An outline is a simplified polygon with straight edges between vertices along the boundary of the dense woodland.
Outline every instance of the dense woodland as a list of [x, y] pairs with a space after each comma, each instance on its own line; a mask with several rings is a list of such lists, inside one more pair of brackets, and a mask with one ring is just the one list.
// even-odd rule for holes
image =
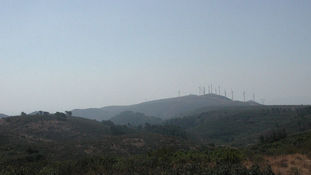
[[[311, 159], [311, 106], [251, 106], [247, 107], [231, 107], [214, 110], [207, 110], [201, 109], [185, 116], [162, 121], [157, 124], [151, 124], [147, 122], [134, 125], [130, 123], [119, 125], [109, 120], [99, 121], [75, 117], [68, 111], [64, 113], [59, 112], [54, 114], [40, 111], [32, 114], [23, 113], [19, 116], [0, 118], [0, 174], [17, 174], [22, 175], [51, 174], [55, 175], [68, 174], [94, 175], [101, 174], [185, 174], [242, 175], [303, 174], [311, 174], [311, 164], [307, 164]], [[128, 112], [121, 115], [128, 114], [136, 120], [135, 114], [144, 117], [141, 113]], [[150, 116], [145, 120], [151, 120]], [[125, 117], [128, 122], [129, 117]]]

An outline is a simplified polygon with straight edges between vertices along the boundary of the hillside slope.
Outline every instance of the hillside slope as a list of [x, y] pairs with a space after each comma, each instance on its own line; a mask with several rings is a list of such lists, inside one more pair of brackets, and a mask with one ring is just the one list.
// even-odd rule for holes
[[[114, 125], [111, 121], [97, 122], [99, 121], [75, 117], [61, 113], [33, 115], [0, 118], [0, 174], [82, 174], [190, 174], [217, 174], [221, 175], [230, 174], [248, 175], [250, 174], [267, 175], [282, 174], [286, 175], [297, 174], [307, 174], [311, 171], [309, 154], [311, 137], [309, 128], [311, 127], [311, 107], [299, 106], [256, 106], [252, 107], [226, 108], [215, 110], [179, 119], [174, 119], [175, 124], [184, 127], [189, 133], [202, 133], [202, 138], [206, 134], [210, 137], [210, 133], [215, 134], [220, 133], [219, 139], [225, 139], [220, 135], [225, 133], [232, 137], [237, 138], [248, 136], [256, 139], [259, 134], [277, 124], [281, 127], [286, 127], [290, 134], [281, 138], [275, 134], [264, 136], [268, 138], [272, 135], [273, 140], [265, 139], [262, 143], [249, 145], [245, 147], [219, 146], [211, 144], [207, 145], [202, 145], [180, 137], [165, 135], [167, 131], [175, 128], [162, 125], [148, 125], [138, 128]], [[296, 130], [301, 133], [292, 134]]]
[[311, 106], [251, 106], [247, 107], [230, 107], [203, 112], [180, 118], [177, 118], [166, 121], [167, 124], [175, 125], [184, 129], [193, 136], [192, 137], [205, 142], [209, 142], [221, 144], [238, 144], [236, 145], [254, 143], [258, 142], [260, 135], [264, 135], [274, 131], [281, 131], [284, 129], [288, 133], [300, 132], [311, 128]]
[[187, 147], [187, 141], [177, 138], [160, 134], [132, 129], [122, 126], [115, 125], [111, 122], [101, 122], [77, 117], [63, 116], [59, 116], [52, 114], [47, 115], [21, 116], [8, 117], [0, 119], [0, 153], [2, 148], [9, 148], [18, 154], [18, 152], [25, 152], [28, 148], [37, 149], [49, 159], [66, 159], [66, 157], [79, 157], [83, 155], [113, 154], [124, 155], [143, 152], [166, 145], [170, 145], [175, 147]]
[[310, 155], [311, 151], [311, 132], [310, 130], [302, 132], [288, 136], [286, 138], [276, 141], [268, 143], [263, 143], [251, 146], [247, 149], [246, 154], [249, 155], [249, 159], [253, 162], [257, 162], [259, 158], [263, 161], [271, 166], [274, 173], [277, 174], [287, 175], [298, 174], [304, 175], [305, 174], [311, 174], [311, 159]]
[[195, 95], [192, 95], [180, 97], [157, 100], [142, 103], [133, 105], [125, 106], [109, 106], [101, 108], [80, 109], [76, 109], [72, 111], [75, 116], [85, 117], [90, 119], [103, 120], [108, 120], [114, 116], [119, 114], [125, 111], [130, 111], [143, 113], [148, 116], [153, 116], [158, 117], [162, 119], [168, 119], [176, 117], [181, 115], [184, 113], [205, 107], [235, 106], [247, 106], [260, 105], [252, 102], [247, 102], [245, 103], [237, 101], [233, 101], [230, 99], [223, 96], [216, 95], [212, 94], [199, 96]]
[[7, 115], [3, 114], [0, 113], [0, 118], [5, 117], [9, 117]]
[[129, 111], [125, 111], [111, 118], [110, 121], [111, 121], [115, 124], [120, 125], [127, 125], [129, 124], [133, 126], [145, 125], [147, 123], [154, 125], [155, 124], [159, 124], [163, 121], [159, 118], [154, 117], [150, 116], [147, 116], [142, 113], [135, 112]]

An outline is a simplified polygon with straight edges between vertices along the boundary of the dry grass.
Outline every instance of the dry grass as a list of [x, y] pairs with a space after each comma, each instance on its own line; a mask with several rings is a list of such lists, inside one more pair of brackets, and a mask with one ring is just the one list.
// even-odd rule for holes
[[271, 165], [273, 172], [278, 175], [311, 175], [311, 160], [308, 156], [301, 154], [291, 154], [287, 155], [271, 156], [266, 156], [265, 159], [268, 164]]
[[137, 147], [141, 147], [145, 146], [145, 143], [143, 139], [139, 138], [126, 138], [122, 140], [124, 144], [129, 145], [131, 145]]

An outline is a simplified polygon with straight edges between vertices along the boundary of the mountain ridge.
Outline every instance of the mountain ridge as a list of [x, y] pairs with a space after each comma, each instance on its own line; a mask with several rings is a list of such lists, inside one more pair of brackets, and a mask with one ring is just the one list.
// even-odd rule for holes
[[124, 111], [130, 111], [142, 113], [148, 116], [152, 116], [157, 117], [163, 119], [168, 119], [180, 116], [184, 113], [190, 111], [205, 107], [215, 107], [238, 106], [242, 106], [261, 105], [254, 102], [247, 101], [249, 102], [234, 101], [226, 97], [214, 94], [208, 94], [206, 95], [191, 95], [179, 97], [167, 98], [149, 101], [131, 105], [127, 105], [119, 106], [115, 105], [113, 106], [108, 106], [100, 108], [76, 109], [72, 110], [73, 116], [85, 117], [90, 119], [103, 120], [108, 120]]
[[1, 113], [0, 114], [0, 118], [4, 117], [8, 117], [9, 116]]

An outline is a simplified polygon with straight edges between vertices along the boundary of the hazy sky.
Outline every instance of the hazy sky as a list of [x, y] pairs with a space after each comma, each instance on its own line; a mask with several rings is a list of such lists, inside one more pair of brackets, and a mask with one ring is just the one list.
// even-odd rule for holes
[[29, 0], [25, 1], [11, 0], [0, 0], [0, 113], [17, 114], [22, 111], [29, 112], [37, 110], [62, 111], [77, 108], [100, 107], [108, 105], [137, 103], [147, 100], [177, 96], [179, 89], [183, 94], [198, 94], [198, 86], [207, 86], [211, 83], [229, 91], [231, 87], [235, 92], [235, 97], [241, 99], [244, 88], [249, 99], [254, 92], [257, 99], [265, 98], [267, 103], [311, 103], [311, 0], [259, 0], [230, 1], [190, 0], [127, 0], [123, 1], [87, 0]]

